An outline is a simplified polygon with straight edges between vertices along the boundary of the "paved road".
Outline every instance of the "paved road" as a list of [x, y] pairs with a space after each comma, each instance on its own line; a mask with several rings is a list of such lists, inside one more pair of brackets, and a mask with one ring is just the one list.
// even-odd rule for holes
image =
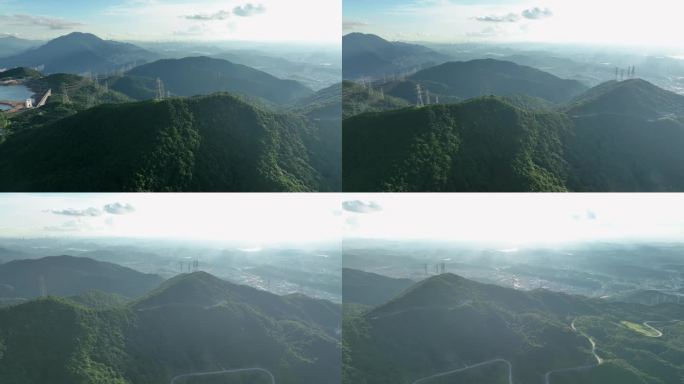
[[176, 384], [180, 380], [193, 377], [218, 375], [235, 373], [244, 372], [260, 372], [264, 373], [268, 375], [272, 384], [276, 383], [275, 379], [272, 373], [266, 369], [258, 368], [243, 368], [239, 369], [225, 370], [190, 373], [183, 374], [176, 376], [171, 379], [170, 384]]
[[680, 320], [671, 320], [667, 321], [647, 321], [643, 322], [644, 326], [649, 328], [658, 334], [655, 336], [647, 336], [649, 337], [653, 337], [658, 338], [663, 336], [663, 333], [659, 330], [650, 325], [652, 323], [676, 323], [682, 321]]
[[580, 331], [575, 327], [576, 317], [571, 323], [571, 329], [589, 340], [592, 348], [591, 352], [596, 361], [596, 364], [591, 364], [574, 367], [559, 369], [546, 372], [544, 379], [545, 384], [551, 384], [551, 375], [555, 373], [571, 372], [576, 371], [581, 371], [597, 367], [603, 363], [603, 359], [598, 356], [596, 352], [596, 345], [595, 341], [591, 337]]
[[461, 368], [443, 372], [439, 373], [429, 376], [421, 378], [413, 382], [412, 384], [420, 384], [436, 378], [446, 376], [457, 373], [465, 371], [471, 369], [495, 363], [505, 363], [508, 368], [508, 383], [513, 384], [512, 369], [511, 363], [507, 360], [499, 358], [496, 358], [472, 365]]

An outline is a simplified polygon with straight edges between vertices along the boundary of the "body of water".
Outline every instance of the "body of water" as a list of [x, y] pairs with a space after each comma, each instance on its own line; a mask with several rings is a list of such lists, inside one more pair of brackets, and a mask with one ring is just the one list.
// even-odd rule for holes
[[11, 85], [7, 86], [0, 86], [0, 100], [24, 101], [32, 96], [33, 92], [27, 87], [23, 85]]

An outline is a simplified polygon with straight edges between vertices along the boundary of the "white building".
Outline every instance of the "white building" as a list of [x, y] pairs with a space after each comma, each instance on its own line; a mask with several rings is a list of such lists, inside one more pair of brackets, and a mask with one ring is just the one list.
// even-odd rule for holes
[[25, 104], [25, 108], [33, 108], [33, 99], [29, 98], [30, 99], [26, 99]]

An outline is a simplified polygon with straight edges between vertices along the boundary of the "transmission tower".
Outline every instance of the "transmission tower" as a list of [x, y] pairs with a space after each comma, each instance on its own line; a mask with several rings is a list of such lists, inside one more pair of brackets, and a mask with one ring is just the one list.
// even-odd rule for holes
[[427, 89], [425, 90], [426, 98], [426, 105], [430, 105], [431, 103], [429, 90]]
[[156, 79], [157, 87], [157, 94], [156, 99], [159, 100], [163, 100], [165, 95], [163, 81], [159, 78]]
[[424, 105], [422, 96], [422, 92], [420, 84], [416, 84], [416, 88], [417, 102], [416, 106], [419, 107], [425, 106]]
[[65, 104], [70, 104], [70, 99], [69, 99], [67, 87], [63, 84], [60, 87], [60, 92], [62, 95], [62, 102]]
[[40, 275], [39, 280], [40, 287], [41, 297], [47, 297], [47, 292], [44, 275]]

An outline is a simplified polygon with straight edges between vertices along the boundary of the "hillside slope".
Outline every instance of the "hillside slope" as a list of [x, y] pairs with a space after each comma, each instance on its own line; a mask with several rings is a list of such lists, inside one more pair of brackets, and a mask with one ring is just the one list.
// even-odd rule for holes
[[342, 272], [343, 284], [343, 302], [348, 303], [355, 303], [369, 305], [378, 305], [383, 303], [396, 296], [408, 287], [415, 283], [413, 280], [393, 278], [350, 268], [343, 268]]
[[[152, 89], [156, 91], [156, 78], [162, 79], [165, 90], [176, 96], [183, 96], [206, 95], [217, 92], [231, 92], [253, 97], [258, 97], [276, 103], [286, 103], [313, 93], [314, 92], [294, 80], [282, 80], [264, 72], [249, 67], [224, 60], [205, 57], [190, 57], [179, 59], [164, 59], [136, 67], [125, 73], [128, 76], [132, 76], [134, 80], [138, 78], [148, 79], [147, 84], [152, 81], [154, 85]], [[130, 89], [131, 85], [124, 86], [119, 79], [112, 87], [123, 93], [135, 96]]]
[[45, 294], [61, 296], [77, 295], [92, 290], [98, 290], [133, 297], [140, 296], [159, 285], [162, 280], [158, 275], [145, 274], [115, 264], [84, 258], [68, 256], [56, 256], [37, 259], [15, 260], [0, 265], [0, 296], [19, 298], [34, 298]]
[[561, 155], [563, 151], [562, 140], [571, 128], [570, 120], [560, 114], [552, 112], [530, 112], [517, 109], [499, 98], [489, 97], [453, 105], [437, 105], [421, 108], [411, 108], [381, 113], [362, 114], [345, 120], [343, 126], [343, 187], [345, 191], [517, 191], [564, 190], [567, 165]]

